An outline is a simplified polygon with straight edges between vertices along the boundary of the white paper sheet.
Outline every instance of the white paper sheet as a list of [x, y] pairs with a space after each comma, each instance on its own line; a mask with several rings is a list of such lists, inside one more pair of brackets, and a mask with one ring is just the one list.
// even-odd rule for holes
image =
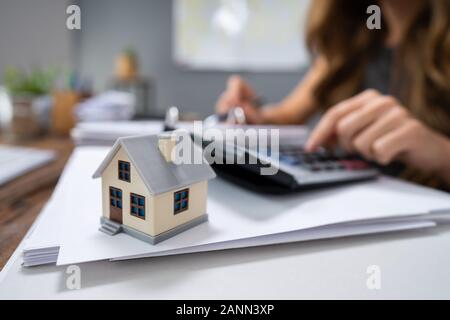
[[196, 227], [156, 245], [151, 245], [121, 233], [112, 237], [98, 231], [101, 208], [101, 193], [100, 180], [92, 180], [91, 175], [106, 154], [108, 149], [84, 147], [76, 150], [70, 163], [67, 174], [61, 182], [63, 193], [54, 199], [64, 208], [65, 214], [58, 265], [100, 260], [125, 258], [137, 255], [148, 255], [166, 251], [221, 243], [225, 244], [241, 239], [247, 239], [307, 229], [346, 222], [424, 214], [437, 210], [450, 209], [450, 196], [445, 193], [388, 178], [381, 178], [376, 181], [287, 196], [264, 196], [242, 189], [218, 179], [210, 182], [208, 201], [209, 222]]
[[77, 161], [77, 158], [71, 157], [68, 162], [53, 193], [40, 214], [37, 222], [35, 223], [34, 228], [29, 234], [24, 243], [24, 252], [31, 250], [45, 249], [46, 248], [59, 246], [59, 242], [61, 230], [61, 227], [63, 223], [64, 214], [60, 214], [64, 211], [63, 205], [67, 202], [62, 200], [67, 197], [63, 181], [70, 181], [74, 179], [74, 174], [77, 174], [72, 170], [66, 170], [67, 168], [71, 168], [75, 166], [81, 166], [78, 163], [74, 164], [73, 161]]
[[271, 245], [295, 242], [308, 241], [322, 239], [327, 239], [351, 236], [409, 230], [423, 228], [427, 228], [436, 226], [435, 221], [424, 220], [422, 221], [398, 222], [372, 223], [362, 224], [357, 226], [350, 224], [341, 224], [325, 227], [321, 227], [297, 231], [293, 231], [279, 234], [274, 234], [251, 238], [203, 245], [172, 250], [132, 256], [128, 256], [110, 260], [115, 261], [154, 257], [161, 256], [222, 250]]

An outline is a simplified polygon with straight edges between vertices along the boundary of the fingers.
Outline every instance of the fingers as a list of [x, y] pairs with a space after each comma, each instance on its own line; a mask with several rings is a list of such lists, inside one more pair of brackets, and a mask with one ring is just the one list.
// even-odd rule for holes
[[247, 102], [253, 100], [255, 95], [253, 90], [241, 77], [234, 75], [236, 76], [232, 76], [228, 79], [226, 91], [220, 96], [218, 101], [216, 104], [216, 112], [220, 114], [224, 114], [228, 112], [230, 108], [237, 106], [241, 106]]
[[216, 105], [216, 112], [219, 114], [226, 114], [229, 110], [231, 108], [237, 105], [239, 101], [235, 99], [232, 95], [228, 94], [228, 92], [224, 92], [219, 98], [219, 99]]
[[230, 98], [231, 99], [240, 100], [243, 95], [242, 84], [242, 79], [238, 76], [230, 76], [228, 80], [227, 85], [226, 92]]
[[306, 145], [306, 151], [313, 151], [321, 145], [325, 145], [333, 140], [337, 142], [347, 150], [356, 151], [367, 159], [373, 160], [385, 166], [395, 160], [428, 170], [438, 170], [443, 167], [442, 162], [438, 160], [440, 152], [439, 147], [435, 147], [436, 143], [430, 140], [435, 139], [437, 135], [430, 131], [427, 127], [411, 116], [407, 110], [394, 98], [380, 95], [377, 91], [369, 90], [336, 105], [327, 112], [313, 131]]
[[367, 159], [371, 160], [375, 159], [373, 148], [374, 142], [381, 137], [398, 128], [406, 121], [409, 119], [409, 115], [405, 109], [399, 106], [396, 106], [390, 110], [375, 122], [362, 132], [355, 137], [352, 142], [353, 148]]
[[416, 121], [418, 120], [410, 119], [404, 125], [399, 128], [392, 131], [384, 135], [373, 143], [373, 151], [374, 157], [377, 162], [381, 164], [386, 165], [393, 161], [403, 153], [407, 151], [414, 146], [415, 141], [414, 137], [417, 135], [417, 131], [421, 129], [421, 125]]
[[234, 97], [238, 99], [236, 100], [242, 100], [246, 99], [251, 100], [255, 99], [255, 94], [254, 90], [250, 87], [246, 81], [239, 76], [235, 75], [229, 77], [227, 85], [227, 90], [233, 98]]
[[262, 113], [260, 109], [256, 108], [253, 104], [249, 102], [245, 102], [240, 105], [241, 106], [245, 114], [247, 124], [261, 124], [264, 122]]
[[346, 151], [351, 153], [355, 151], [354, 143], [354, 139], [356, 135], [385, 115], [388, 110], [397, 104], [394, 98], [386, 96], [380, 96], [367, 102], [360, 108], [342, 118], [337, 124], [336, 130], [339, 143]]
[[330, 139], [335, 135], [337, 124], [341, 118], [358, 109], [372, 99], [380, 95], [376, 90], [366, 90], [366, 91], [340, 103], [330, 109], [323, 117], [311, 134], [307, 142], [305, 147], [307, 151], [313, 151]]

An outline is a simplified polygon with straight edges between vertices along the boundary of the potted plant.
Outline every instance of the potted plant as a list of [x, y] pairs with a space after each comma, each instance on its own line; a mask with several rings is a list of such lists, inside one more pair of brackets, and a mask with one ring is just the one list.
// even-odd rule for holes
[[2, 105], [3, 109], [10, 107], [9, 111], [2, 110], [1, 114], [10, 116], [8, 117], [2, 116], [2, 128], [6, 133], [8, 138], [19, 139], [26, 139], [38, 136], [44, 129], [44, 122], [48, 117], [49, 108], [51, 107], [51, 99], [48, 95], [52, 89], [56, 75], [56, 71], [52, 70], [46, 70], [35, 68], [28, 72], [22, 71], [18, 69], [10, 67], [5, 71], [4, 82], [7, 92], [10, 98], [10, 106]]

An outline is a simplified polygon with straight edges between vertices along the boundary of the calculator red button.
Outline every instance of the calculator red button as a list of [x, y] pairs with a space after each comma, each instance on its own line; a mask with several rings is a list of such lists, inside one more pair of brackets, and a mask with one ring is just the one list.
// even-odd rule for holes
[[341, 160], [340, 163], [348, 170], [360, 170], [368, 168], [369, 166], [366, 162], [359, 160]]

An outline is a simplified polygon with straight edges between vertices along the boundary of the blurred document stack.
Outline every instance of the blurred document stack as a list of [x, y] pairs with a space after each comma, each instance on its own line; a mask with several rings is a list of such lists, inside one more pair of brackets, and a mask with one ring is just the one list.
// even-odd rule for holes
[[96, 122], [81, 122], [72, 130], [71, 135], [77, 145], [93, 145], [108, 146], [113, 145], [117, 138], [127, 136], [150, 134], [156, 134], [162, 132], [164, 126], [163, 122], [154, 120], [155, 121], [116, 121]]

